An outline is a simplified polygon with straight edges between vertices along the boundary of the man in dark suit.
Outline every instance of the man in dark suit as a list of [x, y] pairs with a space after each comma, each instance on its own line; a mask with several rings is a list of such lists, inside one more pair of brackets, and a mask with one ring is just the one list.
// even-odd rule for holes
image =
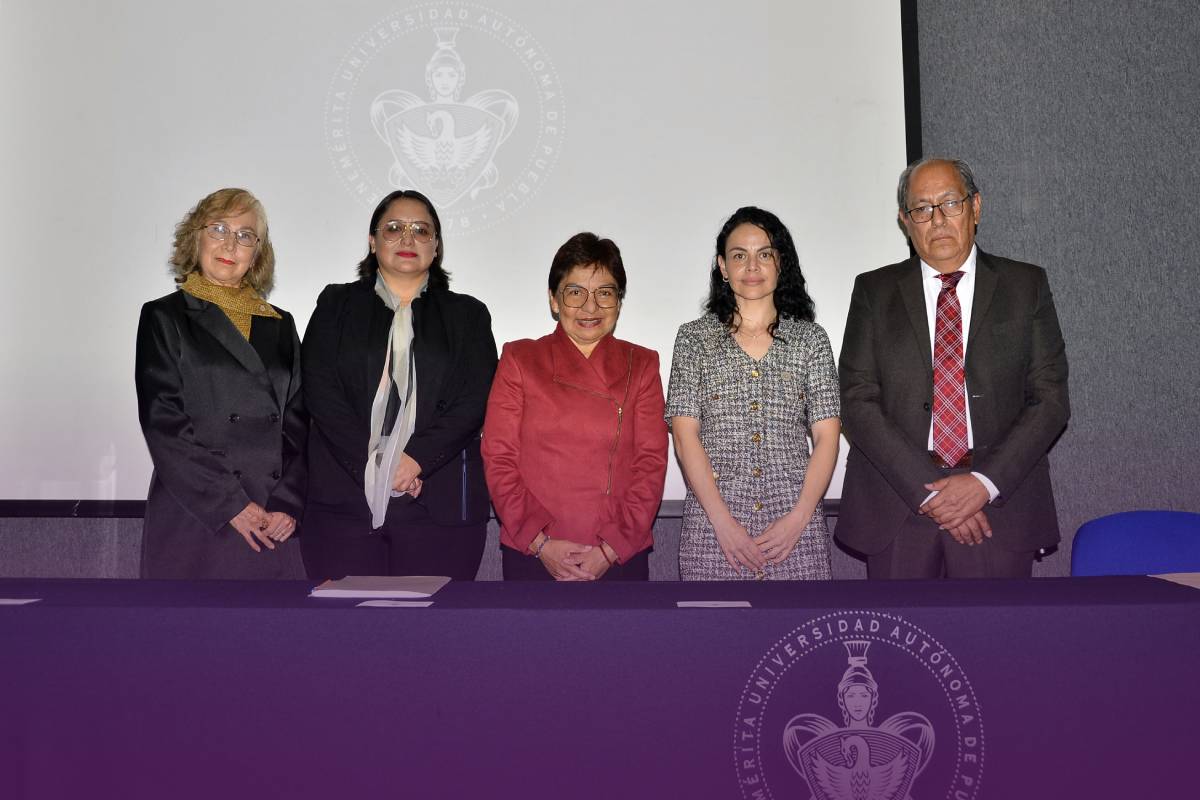
[[866, 556], [870, 578], [1029, 577], [1036, 550], [1057, 543], [1059, 534], [1046, 454], [1069, 420], [1066, 353], [1047, 277], [1041, 267], [989, 255], [974, 245], [982, 200], [969, 166], [958, 159], [922, 159], [901, 174], [898, 190], [899, 218], [917, 256], [856, 277], [839, 363], [843, 425], [851, 443], [836, 534], [839, 540]]

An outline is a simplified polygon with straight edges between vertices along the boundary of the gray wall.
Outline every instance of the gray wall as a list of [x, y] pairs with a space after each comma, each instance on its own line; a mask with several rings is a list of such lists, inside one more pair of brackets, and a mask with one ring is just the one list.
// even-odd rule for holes
[[[138, 578], [142, 523], [141, 519], [50, 519], [0, 518], [0, 577], [123, 578]], [[654, 527], [655, 548], [650, 557], [651, 580], [678, 580], [677, 552], [681, 521], [675, 501], [666, 511], [673, 515], [660, 517]], [[489, 539], [478, 576], [482, 580], [499, 580], [501, 573], [497, 523], [493, 520], [489, 525]], [[865, 569], [860, 562], [834, 549], [833, 557], [834, 578], [865, 578]]]
[[1071, 535], [1087, 519], [1122, 510], [1157, 508], [1200, 511], [1200, 415], [1194, 395], [1200, 381], [1198, 280], [1200, 276], [1200, 15], [1195, 2], [1044, 2], [971, 3], [917, 0], [924, 154], [956, 154], [970, 161], [980, 179], [983, 208], [978, 240], [984, 249], [1047, 267], [1067, 343], [1073, 417], [1051, 456], [1064, 546], [1036, 568], [1035, 574], [1068, 574]]

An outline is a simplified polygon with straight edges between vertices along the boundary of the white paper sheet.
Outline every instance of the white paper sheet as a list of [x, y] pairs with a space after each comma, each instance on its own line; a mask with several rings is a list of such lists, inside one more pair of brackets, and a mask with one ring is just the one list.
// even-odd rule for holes
[[348, 576], [338, 580], [328, 580], [313, 589], [310, 593], [309, 597], [340, 598], [392, 598], [413, 599], [430, 597], [451, 580], [447, 576]]
[[366, 600], [356, 605], [356, 607], [389, 608], [423, 608], [433, 606], [433, 601], [409, 600], [397, 600], [379, 599], [377, 600]]
[[752, 607], [750, 602], [745, 600], [693, 600], [689, 601], [677, 601], [676, 605], [680, 608], [748, 608]]

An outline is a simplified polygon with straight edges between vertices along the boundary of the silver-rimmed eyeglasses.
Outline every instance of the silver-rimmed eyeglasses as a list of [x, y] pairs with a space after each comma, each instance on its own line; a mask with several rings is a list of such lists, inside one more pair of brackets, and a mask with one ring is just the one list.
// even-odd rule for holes
[[612, 308], [617, 306], [620, 300], [620, 291], [615, 287], [603, 286], [591, 291], [584, 287], [572, 284], [564, 287], [560, 292], [563, 304], [572, 308], [581, 308], [586, 304], [589, 294], [593, 295], [598, 308]]
[[422, 243], [430, 243], [436, 236], [433, 226], [429, 223], [422, 221], [412, 221], [390, 220], [377, 227], [376, 232], [387, 242], [394, 242], [403, 237], [406, 233], [412, 236], [414, 241]]
[[223, 222], [215, 222], [203, 227], [209, 237], [215, 240], [224, 241], [232, 236], [238, 245], [246, 247], [255, 247], [260, 240], [259, 236], [253, 231], [249, 229], [234, 230], [231, 226]]
[[946, 218], [956, 217], [962, 214], [972, 196], [968, 196], [961, 199], [946, 200], [939, 204], [923, 205], [908, 209], [905, 212], [914, 223], [923, 223], [931, 220], [935, 210], [940, 208]]

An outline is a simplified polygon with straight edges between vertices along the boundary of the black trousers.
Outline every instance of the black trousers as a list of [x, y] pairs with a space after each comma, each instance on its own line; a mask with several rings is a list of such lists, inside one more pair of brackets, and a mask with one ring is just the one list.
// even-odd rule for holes
[[[1011, 551], [998, 546], [993, 538], [985, 538], [979, 545], [965, 545], [958, 542], [947, 532], [938, 529], [937, 522], [918, 514], [908, 514], [897, 535], [883, 551], [867, 557], [868, 579], [1000, 578], [1014, 578], [1031, 577], [1035, 551]], [[941, 472], [943, 476], [970, 472], [969, 468], [942, 467]], [[985, 505], [983, 510], [986, 515], [989, 507]]]
[[914, 514], [907, 518], [892, 543], [881, 552], [867, 557], [868, 578], [873, 579], [977, 578], [1019, 578], [1032, 576], [1033, 551], [1016, 552], [1003, 549], [987, 538], [979, 545], [965, 545], [954, 540], [948, 532], [939, 530], [936, 523], [926, 517]]
[[456, 580], [474, 580], [480, 565], [486, 538], [486, 523], [462, 526], [440, 525], [431, 519], [425, 506], [406, 497], [392, 500], [381, 529], [371, 531], [369, 521], [309, 503], [299, 535], [306, 573], [310, 579], [322, 580], [350, 575], [444, 575]]
[[[555, 580], [539, 559], [532, 555], [523, 554], [507, 546], [501, 545], [503, 580], [515, 580], [550, 581]], [[643, 550], [623, 564], [614, 564], [598, 579], [605, 581], [649, 581], [648, 550]]]

